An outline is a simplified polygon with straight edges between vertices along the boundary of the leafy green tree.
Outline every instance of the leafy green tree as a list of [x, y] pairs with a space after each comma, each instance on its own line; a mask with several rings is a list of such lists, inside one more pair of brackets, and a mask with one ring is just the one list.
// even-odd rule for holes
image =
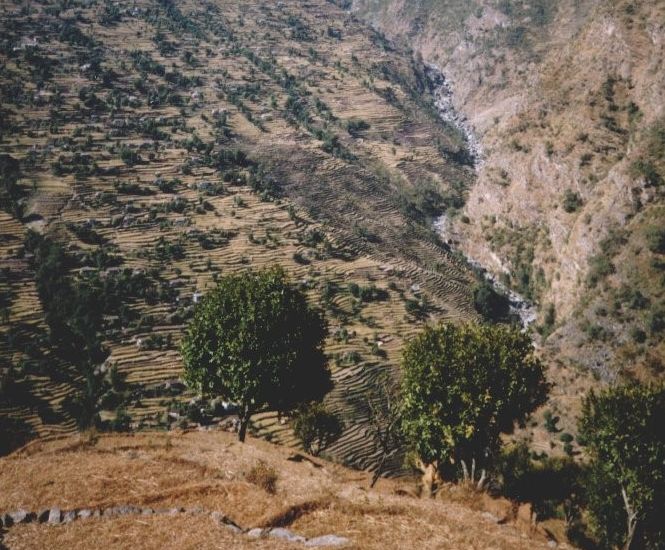
[[466, 473], [468, 464], [479, 463], [483, 468], [490, 465], [500, 449], [500, 433], [512, 431], [515, 422], [521, 422], [544, 401], [547, 391], [542, 365], [535, 356], [529, 336], [512, 327], [499, 325], [443, 324], [437, 327], [429, 327], [408, 343], [403, 351], [402, 418], [402, 430], [424, 475], [423, 481], [429, 491], [444, 477], [450, 477], [461, 466]]
[[275, 268], [226, 276], [219, 279], [217, 287], [204, 298], [197, 308], [183, 340], [182, 349], [187, 383], [205, 395], [220, 396], [237, 404], [240, 410], [239, 438], [243, 442], [251, 415], [264, 409], [286, 412], [303, 403], [320, 399], [330, 388], [330, 377], [322, 347], [326, 331], [326, 324], [320, 312], [310, 307], [304, 294], [289, 282], [282, 268]]
[[321, 403], [314, 403], [301, 408], [295, 416], [292, 426], [296, 436], [300, 441], [307, 452], [316, 456], [341, 435], [344, 426], [338, 416], [332, 413]]
[[604, 545], [611, 547], [660, 549], [665, 548], [665, 426], [665, 385], [630, 385], [611, 388], [599, 393], [591, 392], [584, 402], [579, 426], [580, 440], [586, 444], [590, 460], [587, 488], [588, 508], [593, 519], [592, 526]]

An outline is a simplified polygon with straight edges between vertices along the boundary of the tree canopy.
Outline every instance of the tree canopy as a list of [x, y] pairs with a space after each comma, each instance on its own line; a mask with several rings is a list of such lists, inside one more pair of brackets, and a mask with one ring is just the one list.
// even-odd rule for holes
[[443, 475], [452, 474], [464, 460], [468, 465], [474, 460], [483, 465], [488, 465], [500, 449], [499, 433], [512, 431], [515, 422], [523, 421], [545, 398], [547, 391], [542, 365], [535, 356], [529, 336], [514, 328], [500, 325], [443, 324], [437, 327], [426, 327], [424, 331], [406, 345], [403, 353], [402, 428], [407, 441], [421, 463]]
[[219, 396], [236, 403], [240, 409], [240, 440], [244, 439], [246, 428], [252, 414], [264, 409], [288, 411], [305, 402], [321, 399], [330, 388], [330, 377], [322, 347], [327, 328], [321, 313], [309, 306], [305, 295], [289, 282], [282, 268], [274, 267], [256, 272], [248, 272], [220, 278], [216, 288], [200, 301], [183, 340], [182, 349], [187, 382], [203, 394]]
[[586, 485], [588, 504], [594, 529], [604, 545], [613, 547], [665, 549], [665, 525], [663, 514], [665, 507], [665, 385], [651, 386], [628, 385], [611, 388], [599, 393], [591, 392], [585, 400], [579, 426], [581, 442], [585, 443], [590, 459], [588, 479]]
[[321, 403], [313, 403], [304, 407], [296, 414], [292, 425], [295, 435], [301, 442], [305, 451], [316, 456], [318, 455], [334, 441], [340, 437], [343, 429], [343, 424], [338, 416], [331, 412]]

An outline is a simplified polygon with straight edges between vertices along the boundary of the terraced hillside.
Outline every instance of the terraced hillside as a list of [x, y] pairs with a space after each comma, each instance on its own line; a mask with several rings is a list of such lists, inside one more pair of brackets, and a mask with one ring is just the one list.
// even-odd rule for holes
[[[131, 1], [2, 2], [0, 169], [3, 178], [0, 251], [2, 300], [0, 416], [4, 430], [27, 437], [74, 431], [80, 412], [102, 406], [102, 417], [118, 426], [165, 426], [190, 396], [182, 388], [178, 341], [194, 305], [218, 275], [278, 263], [324, 307], [331, 328], [327, 349], [336, 384], [329, 403], [345, 417], [346, 432], [332, 453], [356, 467], [370, 465], [372, 443], [362, 423], [367, 413], [362, 390], [384, 373], [394, 372], [401, 343], [426, 320], [472, 317], [469, 288], [474, 278], [430, 230], [432, 220], [447, 209], [460, 207], [473, 172], [461, 135], [434, 117], [428, 82], [421, 66], [330, 2]], [[256, 421], [259, 433], [289, 442], [289, 431], [268, 414]]]

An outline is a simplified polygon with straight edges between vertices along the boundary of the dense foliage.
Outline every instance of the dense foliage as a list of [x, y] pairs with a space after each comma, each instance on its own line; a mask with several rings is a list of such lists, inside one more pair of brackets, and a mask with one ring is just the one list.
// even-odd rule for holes
[[585, 399], [580, 425], [580, 438], [586, 445], [591, 459], [587, 487], [588, 508], [593, 518], [593, 526], [602, 543], [608, 547], [619, 546], [650, 549], [665, 548], [665, 523], [662, 518], [665, 507], [665, 392], [665, 386], [646, 386], [630, 385], [611, 388], [600, 393], [593, 392]]
[[330, 387], [330, 380], [322, 347], [327, 325], [320, 313], [309, 306], [305, 295], [288, 281], [283, 269], [276, 268], [221, 277], [216, 288], [201, 301], [186, 332], [182, 346], [186, 381], [205, 395], [217, 395], [236, 403], [241, 411], [240, 440], [244, 439], [245, 432], [251, 415], [264, 408], [286, 412], [305, 402], [320, 399]]
[[534, 355], [530, 337], [516, 329], [505, 326], [465, 325], [443, 324], [435, 328], [430, 326], [406, 345], [403, 354], [403, 386], [402, 427], [407, 441], [422, 464], [435, 465], [441, 474], [450, 474], [458, 468], [461, 460], [469, 464], [473, 459], [483, 467], [492, 463], [500, 447], [500, 433], [512, 431], [515, 421], [520, 422], [544, 400], [547, 390], [541, 363]]
[[510, 302], [506, 296], [496, 291], [492, 285], [484, 279], [474, 287], [473, 293], [475, 310], [486, 320], [492, 322], [504, 321], [508, 319], [510, 312]]
[[300, 409], [295, 416], [293, 422], [293, 427], [294, 433], [303, 446], [306, 451], [316, 456], [341, 435], [343, 427], [341, 420], [336, 415], [332, 413], [321, 403], [314, 403]]
[[571, 519], [577, 511], [582, 498], [583, 468], [570, 457], [549, 457], [533, 454], [526, 442], [520, 442], [503, 450], [496, 463], [495, 474], [500, 484], [501, 494], [514, 501], [531, 503], [538, 518], [542, 520], [562, 513]]
[[[71, 271], [80, 266], [80, 260], [69, 253], [56, 240], [29, 230], [24, 243], [25, 250], [33, 255], [31, 264], [35, 272], [36, 285], [48, 328], [48, 344], [56, 359], [74, 367], [77, 377], [75, 394], [66, 398], [62, 405], [77, 421], [79, 427], [84, 428], [94, 425], [105, 427], [101, 422], [98, 414], [105, 404], [117, 402], [118, 384], [110, 384], [99, 367], [109, 356], [103, 342], [105, 332], [111, 328], [106, 318], [116, 318], [116, 328], [128, 325], [137, 316], [130, 304], [138, 297], [154, 303], [160, 296], [152, 280], [144, 273], [135, 273], [130, 269], [117, 270], [112, 273], [103, 273], [95, 269], [84, 275], [74, 276]], [[99, 249], [87, 258], [107, 264], [110, 260], [103, 249]]]

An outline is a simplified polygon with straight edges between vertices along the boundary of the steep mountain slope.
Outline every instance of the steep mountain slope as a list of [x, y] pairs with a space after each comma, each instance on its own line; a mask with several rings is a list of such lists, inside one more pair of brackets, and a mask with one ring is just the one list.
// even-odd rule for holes
[[553, 355], [571, 365], [587, 368], [606, 381], [621, 375], [649, 378], [663, 376], [665, 352], [663, 341], [665, 302], [663, 266], [665, 216], [663, 193], [665, 174], [665, 4], [655, 1], [558, 1], [481, 0], [467, 1], [356, 0], [337, 2], [391, 37], [408, 45], [427, 62], [437, 64], [449, 80], [455, 106], [465, 114], [478, 135], [485, 155], [462, 215], [452, 220], [448, 232], [464, 252], [523, 294], [538, 302], [541, 310], [540, 328]]
[[[0, 419], [3, 436], [26, 437], [72, 432], [77, 421], [101, 408], [102, 418], [118, 427], [166, 426], [185, 415], [190, 394], [183, 392], [178, 340], [195, 303], [220, 274], [279, 262], [325, 311], [331, 328], [327, 349], [336, 383], [329, 405], [345, 416], [346, 433], [331, 452], [339, 459], [361, 467], [372, 463], [375, 449], [363, 423], [368, 414], [363, 389], [397, 366], [400, 344], [428, 319], [474, 318], [470, 289], [475, 278], [430, 229], [432, 220], [451, 204], [458, 204], [472, 177], [460, 134], [435, 118], [424, 68], [382, 41], [382, 37], [328, 2], [174, 2], [163, 0], [74, 2], [2, 3], [0, 157], [3, 189], [0, 250], [2, 302]], [[290, 431], [269, 414], [256, 420], [261, 433], [289, 444]]]

